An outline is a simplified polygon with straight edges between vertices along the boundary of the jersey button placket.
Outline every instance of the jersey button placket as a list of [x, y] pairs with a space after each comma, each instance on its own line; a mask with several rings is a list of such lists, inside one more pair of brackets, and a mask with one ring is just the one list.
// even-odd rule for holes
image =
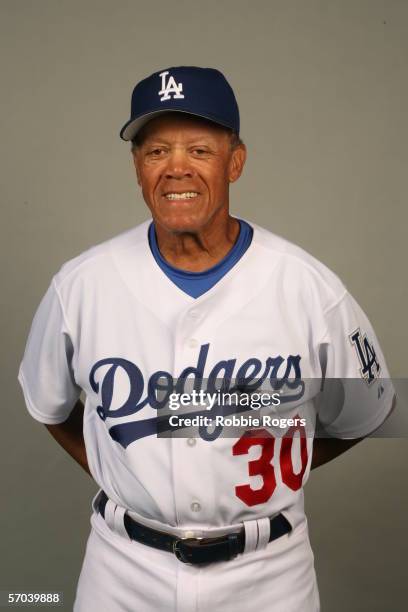
[[[200, 524], [208, 520], [206, 508], [212, 506], [211, 502], [207, 503], [207, 491], [211, 501], [212, 491], [210, 472], [207, 468], [209, 464], [208, 452], [211, 450], [201, 443], [200, 438], [188, 437], [188, 432], [183, 435], [183, 430], [179, 430], [182, 438], [172, 438], [173, 475], [176, 515], [179, 526], [195, 523]], [[196, 307], [183, 313], [178, 320], [175, 331], [174, 358], [174, 369], [175, 383], [182, 372], [187, 368], [197, 368], [201, 346], [207, 343], [206, 336], [202, 327], [202, 315]], [[191, 385], [186, 384], [184, 389], [187, 393], [191, 389]], [[201, 409], [196, 406], [191, 406], [191, 412]], [[195, 378], [191, 375], [187, 380], [192, 382]], [[197, 478], [197, 474], [201, 474], [200, 479]]]

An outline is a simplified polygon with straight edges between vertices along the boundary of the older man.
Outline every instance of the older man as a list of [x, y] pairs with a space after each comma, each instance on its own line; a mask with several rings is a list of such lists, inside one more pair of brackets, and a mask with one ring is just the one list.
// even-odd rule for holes
[[[56, 274], [36, 313], [19, 373], [28, 409], [101, 486], [93, 501], [92, 526], [77, 590], [75, 612], [129, 612], [213, 610], [217, 611], [266, 610], [274, 612], [317, 612], [319, 598], [303, 503], [303, 488], [311, 468], [330, 460], [376, 429], [390, 412], [393, 396], [384, 359], [369, 321], [337, 277], [303, 250], [250, 222], [230, 216], [228, 187], [241, 176], [247, 151], [239, 136], [239, 112], [233, 91], [219, 70], [176, 66], [151, 75], [139, 83], [133, 91], [130, 119], [120, 133], [131, 145], [138, 183], [152, 219], [72, 259]], [[361, 379], [357, 393], [342, 392], [340, 401], [322, 401], [322, 379]], [[256, 412], [250, 402], [266, 387], [277, 402], [264, 405]], [[331, 439], [312, 439], [318, 415]], [[228, 434], [227, 416], [239, 418], [239, 435]], [[235, 392], [235, 403], [222, 404], [221, 391]], [[167, 411], [170, 398], [181, 409], [174, 420]], [[86, 394], [85, 408], [78, 399], [81, 390]], [[196, 415], [200, 418], [196, 429], [189, 427]]]

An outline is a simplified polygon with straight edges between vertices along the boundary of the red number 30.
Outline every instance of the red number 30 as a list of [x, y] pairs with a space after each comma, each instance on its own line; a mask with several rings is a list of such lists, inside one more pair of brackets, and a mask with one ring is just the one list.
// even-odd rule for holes
[[[275, 438], [265, 429], [247, 431], [232, 447], [233, 456], [247, 454], [251, 446], [261, 446], [262, 450], [260, 458], [248, 462], [248, 470], [249, 476], [260, 475], [264, 481], [260, 489], [253, 489], [250, 484], [236, 485], [235, 490], [236, 496], [243, 501], [246, 505], [251, 506], [267, 502], [274, 493], [276, 486], [275, 469], [271, 462], [273, 459], [275, 447]], [[300, 426], [292, 426], [282, 439], [279, 459], [283, 483], [296, 492], [301, 486], [308, 460], [308, 453], [304, 427]], [[300, 450], [301, 468], [298, 473], [293, 472], [292, 451], [294, 434], [297, 430], [300, 435]]]

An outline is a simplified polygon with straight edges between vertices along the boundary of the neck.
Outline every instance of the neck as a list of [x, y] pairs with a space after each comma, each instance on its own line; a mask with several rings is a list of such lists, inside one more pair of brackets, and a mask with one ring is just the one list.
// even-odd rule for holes
[[212, 223], [194, 232], [170, 232], [155, 222], [155, 227], [158, 246], [163, 257], [168, 263], [177, 268], [188, 271], [199, 272], [206, 270], [214, 266], [226, 256], [233, 246], [239, 233], [239, 222], [228, 214], [223, 223]]

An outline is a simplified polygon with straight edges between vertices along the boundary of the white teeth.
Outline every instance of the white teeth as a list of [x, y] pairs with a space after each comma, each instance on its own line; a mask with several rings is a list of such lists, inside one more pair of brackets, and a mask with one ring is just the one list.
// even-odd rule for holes
[[199, 194], [196, 192], [185, 192], [180, 194], [176, 193], [167, 193], [165, 197], [169, 200], [189, 199], [195, 197]]

